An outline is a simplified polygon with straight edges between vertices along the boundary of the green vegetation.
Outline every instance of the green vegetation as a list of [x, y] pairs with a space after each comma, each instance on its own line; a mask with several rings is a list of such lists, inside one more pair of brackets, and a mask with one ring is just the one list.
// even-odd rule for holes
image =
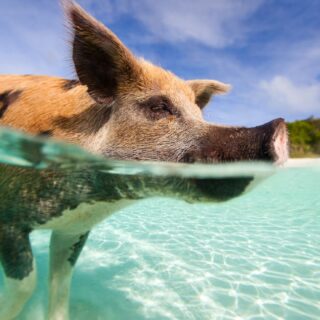
[[313, 117], [311, 117], [305, 120], [301, 120], [290, 123], [287, 124], [289, 132], [290, 140], [291, 157], [320, 157], [320, 120]]

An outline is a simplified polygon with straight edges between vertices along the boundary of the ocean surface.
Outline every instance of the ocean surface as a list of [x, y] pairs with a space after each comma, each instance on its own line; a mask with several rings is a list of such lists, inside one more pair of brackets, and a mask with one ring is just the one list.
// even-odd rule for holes
[[[142, 174], [158, 176], [174, 176], [194, 179], [207, 177], [215, 178], [246, 176], [254, 176], [257, 183], [241, 196], [219, 203], [188, 203], [179, 199], [158, 197], [141, 200], [116, 213], [94, 228], [76, 266], [71, 289], [71, 319], [82, 320], [137, 320], [150, 319], [154, 320], [265, 319], [320, 319], [320, 161], [292, 162], [287, 167], [275, 168], [269, 164], [199, 165], [178, 165], [119, 162], [103, 160], [87, 154], [76, 147], [27, 137], [1, 128], [0, 133], [0, 162], [14, 166], [44, 170], [53, 163], [68, 167], [84, 163], [104, 163], [105, 170], [116, 175], [129, 174]], [[34, 231], [31, 237], [38, 270], [38, 281], [36, 291], [17, 320], [45, 320], [47, 303], [48, 253], [50, 231]], [[0, 295], [4, 284], [0, 276]]]

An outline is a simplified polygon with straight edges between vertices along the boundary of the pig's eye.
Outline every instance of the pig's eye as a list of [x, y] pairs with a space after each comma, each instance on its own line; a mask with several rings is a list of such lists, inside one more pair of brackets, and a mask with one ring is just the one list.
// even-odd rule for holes
[[165, 118], [171, 115], [177, 115], [177, 112], [169, 98], [165, 96], [153, 96], [139, 104], [147, 118], [154, 121], [159, 120], [163, 118]]
[[167, 103], [163, 101], [157, 105], [152, 105], [150, 106], [150, 110], [154, 113], [159, 113], [165, 114], [172, 115], [173, 113], [171, 109]]

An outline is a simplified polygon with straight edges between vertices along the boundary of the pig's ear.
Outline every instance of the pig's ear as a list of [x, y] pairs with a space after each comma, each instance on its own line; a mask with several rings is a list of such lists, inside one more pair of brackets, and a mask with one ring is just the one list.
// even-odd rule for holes
[[223, 94], [227, 93], [231, 88], [231, 86], [227, 84], [214, 80], [190, 80], [185, 82], [191, 87], [195, 94], [195, 102], [201, 109], [205, 107], [210, 100], [212, 96], [212, 95]]
[[73, 60], [77, 74], [81, 83], [87, 86], [89, 94], [100, 103], [107, 103], [113, 101], [119, 90], [119, 85], [125, 86], [129, 81], [134, 81], [138, 76], [140, 67], [136, 59], [133, 55], [116, 36], [115, 34], [87, 13], [78, 5], [71, 0], [61, 0], [63, 7], [68, 18], [73, 36], [72, 42], [73, 54]]

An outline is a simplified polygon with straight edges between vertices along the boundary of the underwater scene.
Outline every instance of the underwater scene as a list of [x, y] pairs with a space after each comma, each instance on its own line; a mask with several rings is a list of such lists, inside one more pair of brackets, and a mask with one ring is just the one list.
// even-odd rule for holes
[[[100, 158], [85, 152], [77, 147], [48, 140], [34, 138], [6, 129], [0, 129], [0, 161], [2, 169], [0, 179], [2, 198], [7, 207], [17, 207], [15, 195], [7, 193], [5, 188], [8, 169], [13, 180], [20, 178], [20, 187], [28, 191], [30, 211], [38, 211], [35, 184], [47, 172], [57, 172], [63, 183], [43, 185], [41, 192], [54, 201], [62, 201], [59, 188], [69, 195], [67, 206], [81, 202], [81, 194], [75, 191], [89, 182], [100, 191], [87, 197], [107, 197], [113, 189], [120, 188], [120, 192], [134, 200], [98, 224], [91, 232], [86, 245], [76, 265], [70, 297], [70, 319], [108, 320], [217, 319], [320, 319], [320, 161], [316, 159], [307, 161], [290, 161], [283, 167], [278, 168], [266, 163], [244, 163], [204, 165], [114, 161]], [[30, 235], [37, 266], [38, 277], [36, 291], [17, 320], [45, 320], [48, 301], [48, 255], [50, 230], [36, 230]], [[1, 273], [0, 280], [0, 297], [4, 286]], [[24, 176], [35, 183], [23, 184]]]

